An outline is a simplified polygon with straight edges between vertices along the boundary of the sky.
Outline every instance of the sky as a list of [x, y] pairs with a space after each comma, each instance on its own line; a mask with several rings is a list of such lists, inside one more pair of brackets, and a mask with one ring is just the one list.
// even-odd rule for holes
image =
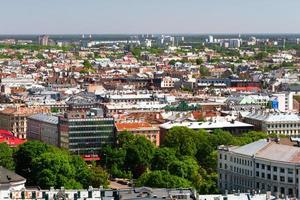
[[300, 33], [300, 0], [0, 0], [0, 34], [112, 34], [143, 33], [190, 33], [195, 34], [200, 33]]

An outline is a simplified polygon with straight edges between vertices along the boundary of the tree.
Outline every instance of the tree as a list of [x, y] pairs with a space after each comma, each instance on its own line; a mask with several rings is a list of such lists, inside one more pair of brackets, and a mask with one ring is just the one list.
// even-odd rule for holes
[[164, 170], [160, 171], [145, 172], [143, 175], [140, 176], [136, 182], [136, 186], [145, 186], [159, 188], [188, 188], [192, 186], [191, 182], [183, 178], [176, 176], [172, 175], [168, 172]]
[[257, 60], [262, 60], [268, 57], [268, 53], [264, 51], [262, 51], [258, 53], [253, 57]]
[[14, 165], [13, 154], [13, 149], [9, 147], [6, 143], [0, 143], [0, 166], [2, 166], [10, 170], [14, 170], [15, 164]]
[[15, 165], [15, 169], [16, 173], [26, 178], [27, 180], [26, 184], [31, 185], [35, 185], [34, 182], [34, 174], [35, 176], [33, 169], [33, 160], [38, 157], [42, 154], [49, 151], [50, 147], [47, 145], [43, 143], [36, 141], [30, 141], [21, 145], [14, 155]]
[[153, 170], [160, 170], [167, 169], [168, 166], [177, 159], [176, 155], [176, 151], [173, 149], [165, 147], [161, 148], [157, 148], [155, 151], [154, 155], [152, 159], [152, 163], [151, 168]]
[[209, 76], [210, 76], [210, 73], [208, 68], [204, 66], [200, 66], [199, 70], [202, 77]]
[[164, 145], [166, 147], [173, 148], [175, 149], [177, 154], [180, 155], [194, 156], [195, 155], [197, 151], [197, 147], [195, 141], [195, 137], [196, 139], [197, 135], [195, 131], [186, 127], [174, 127], [170, 129], [166, 135], [163, 146]]
[[196, 64], [198, 65], [202, 65], [204, 63], [203, 59], [199, 58], [196, 59]]
[[[74, 166], [69, 162], [69, 158], [66, 153], [58, 152], [47, 152], [34, 159], [32, 163], [33, 163], [34, 179], [41, 188], [46, 189], [52, 187], [58, 188], [62, 186], [66, 187], [68, 189], [77, 189], [82, 188], [82, 185], [78, 182], [74, 180], [76, 174], [76, 170]], [[71, 184], [75, 182], [77, 184]]]
[[109, 184], [108, 180], [109, 176], [108, 174], [103, 168], [93, 165], [91, 168], [92, 174], [91, 172], [90, 180], [90, 184], [92, 187], [99, 188], [101, 186], [107, 188]]
[[150, 167], [150, 166], [154, 151], [154, 147], [152, 143], [147, 139], [146, 138], [141, 136], [137, 136], [135, 142], [127, 147], [126, 152], [125, 163], [126, 163], [125, 167], [130, 171], [132, 172], [134, 178], [136, 178], [140, 176], [146, 169]]
[[91, 68], [92, 66], [92, 65], [88, 60], [84, 60], [83, 65], [85, 68]]

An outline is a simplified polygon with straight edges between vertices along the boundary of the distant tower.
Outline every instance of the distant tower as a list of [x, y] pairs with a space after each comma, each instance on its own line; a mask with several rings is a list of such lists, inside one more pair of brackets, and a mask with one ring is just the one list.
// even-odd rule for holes
[[41, 35], [43, 36], [39, 36], [38, 41], [39, 44], [45, 46], [47, 46], [49, 42], [49, 36], [47, 35]]
[[286, 43], [286, 39], [284, 37], [283, 42], [283, 49], [285, 49]]

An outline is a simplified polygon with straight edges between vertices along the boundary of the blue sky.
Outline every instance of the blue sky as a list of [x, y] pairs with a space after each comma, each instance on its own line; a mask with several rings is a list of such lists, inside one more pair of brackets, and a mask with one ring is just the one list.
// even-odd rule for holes
[[40, 34], [45, 33], [49, 34], [88, 33], [96, 33], [100, 34], [105, 33], [300, 33], [300, 0], [0, 0], [0, 34]]

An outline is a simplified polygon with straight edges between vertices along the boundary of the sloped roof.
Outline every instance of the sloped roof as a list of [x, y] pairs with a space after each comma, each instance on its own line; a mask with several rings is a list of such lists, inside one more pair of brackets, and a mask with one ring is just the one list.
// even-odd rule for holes
[[2, 184], [6, 184], [14, 182], [22, 182], [27, 180], [23, 177], [1, 166], [0, 167], [0, 185]]

